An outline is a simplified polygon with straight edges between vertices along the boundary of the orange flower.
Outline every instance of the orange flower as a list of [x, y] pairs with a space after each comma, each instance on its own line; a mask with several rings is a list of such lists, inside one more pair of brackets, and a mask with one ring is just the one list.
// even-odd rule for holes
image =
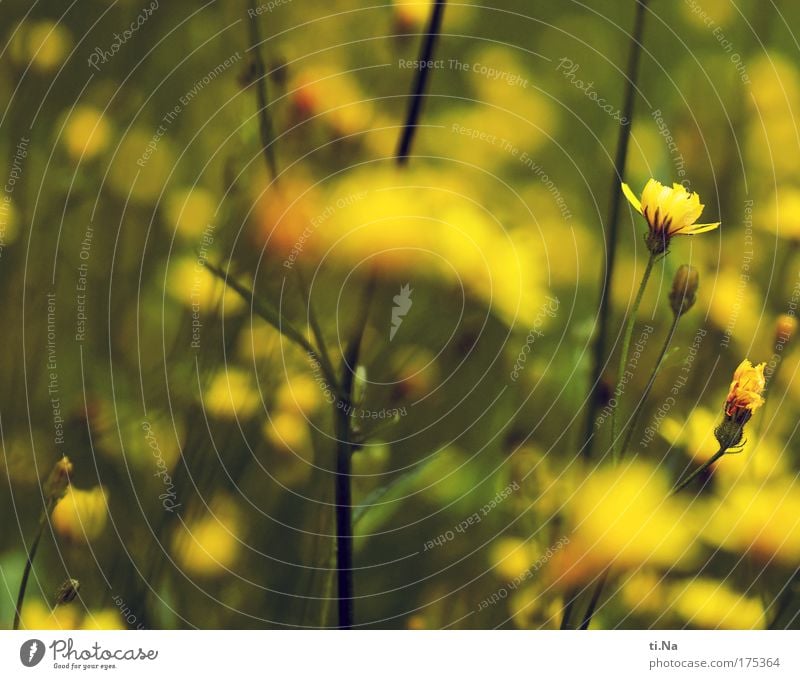
[[725, 406], [725, 412], [728, 417], [735, 417], [749, 410], [748, 416], [765, 403], [762, 395], [766, 385], [764, 373], [765, 363], [753, 366], [749, 360], [745, 359], [740, 364], [735, 371]]

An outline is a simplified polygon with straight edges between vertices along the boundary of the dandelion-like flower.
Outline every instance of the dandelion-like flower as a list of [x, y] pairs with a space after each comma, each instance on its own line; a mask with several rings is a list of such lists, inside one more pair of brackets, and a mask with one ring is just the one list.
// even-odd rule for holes
[[648, 224], [649, 232], [646, 238], [648, 249], [654, 254], [660, 254], [667, 251], [671, 237], [677, 235], [695, 235], [716, 229], [721, 223], [696, 224], [704, 208], [697, 193], [690, 192], [680, 184], [675, 184], [670, 188], [651, 178], [645, 186], [640, 201], [627, 184], [622, 183], [623, 193], [632, 206], [644, 217]]
[[763, 394], [766, 384], [764, 373], [766, 363], [762, 363], [755, 366], [747, 358], [740, 363], [734, 374], [725, 405], [725, 415], [739, 422], [746, 421], [764, 402]]

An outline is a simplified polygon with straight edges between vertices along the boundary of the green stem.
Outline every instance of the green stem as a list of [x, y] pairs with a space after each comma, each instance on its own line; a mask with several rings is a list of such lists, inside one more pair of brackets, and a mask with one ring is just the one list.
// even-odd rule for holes
[[16, 605], [13, 626], [13, 630], [19, 630], [20, 619], [28, 582], [34, 559], [38, 549], [48, 517], [51, 508], [54, 503], [48, 500], [47, 508], [42, 512], [36, 534], [30, 548], [20, 584]]
[[207, 261], [204, 261], [204, 266], [238, 294], [246, 302], [251, 306], [255, 313], [288, 339], [302, 348], [318, 365], [330, 387], [339, 397], [343, 396], [339, 386], [339, 382], [331, 363], [325, 352], [314, 347], [304, 334], [298, 330], [279, 312], [269, 306], [261, 300], [255, 297], [252, 291], [228, 275], [226, 271]]
[[594, 438], [593, 434], [595, 417], [599, 406], [599, 394], [608, 341], [608, 329], [610, 318], [610, 292], [615, 268], [621, 198], [620, 183], [625, 175], [627, 152], [631, 133], [636, 90], [642, 47], [642, 42], [647, 4], [648, 0], [638, 0], [626, 70], [626, 77], [622, 115], [628, 122], [620, 127], [617, 143], [613, 174], [611, 180], [608, 226], [608, 241], [605, 253], [605, 265], [601, 273], [600, 288], [602, 290], [598, 313], [598, 328], [592, 352], [592, 364], [582, 454], [589, 460], [592, 456]]
[[653, 386], [678, 325], [681, 315], [679, 314], [674, 314], [672, 323], [667, 334], [648, 382], [634, 410], [624, 435], [623, 443], [621, 449], [621, 457], [625, 455], [631, 439], [636, 429], [645, 403]]
[[625, 329], [614, 394], [617, 400], [615, 406], [612, 410], [612, 458], [614, 465], [620, 461], [620, 448], [621, 440], [619, 434], [619, 421], [618, 412], [620, 408], [622, 396], [622, 384], [626, 368], [630, 346], [639, 308], [657, 256], [651, 252], [636, 296], [629, 314]]
[[277, 180], [279, 174], [275, 155], [272, 125], [268, 110], [269, 102], [266, 80], [266, 68], [260, 51], [261, 37], [257, 9], [255, 0], [249, 0], [250, 11], [247, 12], [250, 18], [249, 24], [250, 32], [250, 49], [253, 56], [254, 76], [253, 80], [256, 91], [258, 106], [260, 138], [265, 161], [273, 181]]
[[672, 492], [674, 495], [686, 487], [699, 475], [727, 453], [727, 447], [720, 447], [720, 449], [708, 460], [699, 467], [681, 482], [677, 483]]

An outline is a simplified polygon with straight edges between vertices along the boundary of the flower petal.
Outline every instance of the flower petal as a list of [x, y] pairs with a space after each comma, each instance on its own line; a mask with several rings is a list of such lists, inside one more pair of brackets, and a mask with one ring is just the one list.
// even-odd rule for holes
[[642, 206], [640, 200], [636, 196], [631, 189], [624, 181], [621, 185], [623, 193], [632, 206], [642, 215]]
[[715, 223], [701, 224], [695, 224], [690, 227], [684, 232], [688, 235], [693, 235], [702, 233], [714, 230], [720, 226], [719, 222]]

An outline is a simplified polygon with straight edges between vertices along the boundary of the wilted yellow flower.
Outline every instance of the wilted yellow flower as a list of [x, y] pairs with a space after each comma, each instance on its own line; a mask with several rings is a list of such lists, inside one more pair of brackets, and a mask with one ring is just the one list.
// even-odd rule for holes
[[735, 419], [746, 411], [751, 414], [764, 404], [764, 399], [762, 395], [766, 385], [764, 373], [765, 363], [754, 366], [746, 359], [740, 363], [735, 372], [726, 401], [725, 408], [726, 415]]
[[623, 193], [630, 203], [647, 221], [649, 228], [647, 240], [648, 248], [655, 254], [666, 252], [671, 238], [676, 235], [695, 235], [716, 229], [721, 223], [695, 224], [702, 213], [704, 205], [700, 203], [698, 194], [687, 191], [682, 184], [673, 184], [672, 188], [663, 185], [654, 179], [650, 179], [645, 186], [640, 201], [626, 183], [622, 184]]
[[65, 494], [55, 507], [52, 514], [52, 524], [57, 533], [67, 539], [78, 542], [88, 542], [98, 537], [106, 526], [108, 515], [108, 508], [106, 492], [103, 487], [98, 486], [90, 490], [80, 490], [70, 485]]
[[240, 514], [228, 496], [218, 496], [213, 500], [207, 513], [199, 518], [180, 525], [173, 539], [173, 549], [178, 563], [192, 575], [211, 576], [227, 572], [235, 563], [241, 550], [242, 528]]
[[763, 629], [766, 624], [763, 606], [757, 597], [749, 597], [737, 592], [720, 582], [705, 578], [697, 578], [686, 582], [675, 583], [672, 587], [673, 610], [686, 622], [701, 629]]
[[670, 481], [659, 469], [640, 461], [634, 461], [622, 467], [604, 466], [591, 473], [576, 489], [565, 507], [569, 525], [573, 527], [573, 532], [568, 533], [570, 542], [556, 553], [548, 565], [549, 573], [562, 585], [589, 582], [611, 565], [625, 571], [647, 565], [664, 568], [687, 565], [695, 559], [697, 552], [692, 516], [680, 499], [670, 495]]
[[101, 111], [91, 106], [77, 106], [71, 113], [64, 129], [63, 141], [70, 156], [76, 160], [93, 158], [105, 150], [111, 138], [111, 129], [107, 119]]

